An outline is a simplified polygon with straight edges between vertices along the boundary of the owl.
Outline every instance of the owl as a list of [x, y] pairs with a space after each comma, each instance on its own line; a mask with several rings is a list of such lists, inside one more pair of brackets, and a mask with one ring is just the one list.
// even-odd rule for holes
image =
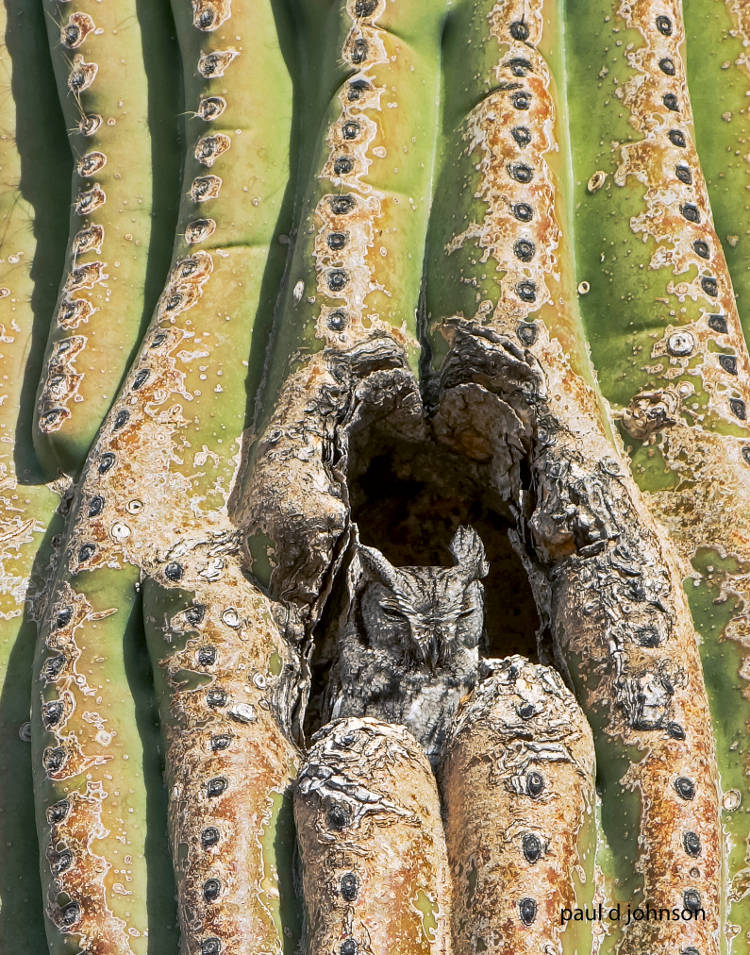
[[328, 717], [367, 716], [405, 725], [421, 744], [435, 769], [439, 762], [443, 743], [461, 698], [473, 688], [478, 678], [479, 646], [484, 631], [483, 578], [489, 572], [483, 545], [477, 533], [470, 527], [458, 527], [449, 547], [455, 561], [454, 567], [393, 566], [378, 549], [360, 544], [355, 533], [354, 554], [347, 573], [348, 601], [339, 621], [336, 658], [331, 670], [328, 695]]

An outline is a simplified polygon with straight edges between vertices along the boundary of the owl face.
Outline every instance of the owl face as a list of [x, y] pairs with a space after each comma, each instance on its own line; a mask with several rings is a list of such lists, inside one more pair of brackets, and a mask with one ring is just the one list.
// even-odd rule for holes
[[358, 552], [364, 580], [360, 601], [361, 624], [370, 646], [392, 652], [398, 648], [404, 656], [434, 668], [447, 664], [457, 648], [474, 649], [480, 641], [484, 623], [483, 588], [479, 578], [485, 576], [488, 569], [481, 540], [472, 528], [459, 528], [451, 543], [451, 550], [457, 562], [453, 568], [431, 567], [393, 567], [378, 549], [360, 546]]

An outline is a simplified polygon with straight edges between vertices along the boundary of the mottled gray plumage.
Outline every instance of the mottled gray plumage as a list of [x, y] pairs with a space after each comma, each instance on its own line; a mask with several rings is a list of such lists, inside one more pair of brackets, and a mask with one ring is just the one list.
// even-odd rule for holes
[[453, 567], [393, 567], [379, 550], [355, 542], [355, 553], [348, 571], [349, 601], [340, 621], [337, 643], [337, 659], [332, 669], [329, 687], [330, 717], [367, 716], [405, 725], [420, 742], [434, 767], [438, 762], [445, 737], [461, 698], [477, 683], [478, 647], [484, 628], [483, 587], [479, 580], [488, 572], [483, 545], [477, 533], [470, 527], [459, 527], [449, 546], [456, 562]]

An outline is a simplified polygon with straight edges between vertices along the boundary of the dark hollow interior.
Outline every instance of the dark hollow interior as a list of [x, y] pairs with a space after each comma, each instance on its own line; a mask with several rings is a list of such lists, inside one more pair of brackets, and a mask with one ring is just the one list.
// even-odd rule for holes
[[[470, 524], [481, 537], [490, 569], [484, 581], [486, 640], [479, 653], [485, 657], [503, 657], [518, 653], [536, 662], [539, 620], [528, 576], [507, 534], [514, 525], [507, 503], [466, 459], [431, 440], [415, 443], [370, 434], [367, 441], [352, 442], [348, 481], [352, 520], [357, 524], [361, 543], [379, 548], [394, 566], [453, 566], [449, 543], [459, 524]], [[305, 731], [308, 736], [321, 726], [321, 704], [334, 652], [343, 574], [338, 575], [316, 631], [311, 666], [311, 693], [305, 720]]]

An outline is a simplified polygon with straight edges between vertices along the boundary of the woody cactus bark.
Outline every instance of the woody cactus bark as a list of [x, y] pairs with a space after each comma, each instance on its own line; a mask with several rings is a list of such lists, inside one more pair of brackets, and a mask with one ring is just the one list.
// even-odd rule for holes
[[[748, 604], [750, 454], [745, 246], [748, 15], [732, 0], [654, 0], [247, 0], [119, 0], [115, 3], [3, 0], [0, 299], [0, 469], [0, 774], [0, 946], [36, 953], [165, 955], [575, 952], [728, 955], [750, 952]], [[397, 545], [414, 556], [441, 530], [484, 519], [489, 554], [507, 537], [534, 593], [522, 657], [504, 639], [504, 620], [493, 618], [441, 759], [428, 758], [406, 728], [358, 713], [324, 723], [348, 568], [361, 540], [388, 549], [391, 529], [368, 517], [395, 489], [370, 477], [377, 461], [427, 502]], [[617, 907], [657, 911], [650, 919], [591, 919]], [[419, 604], [391, 612], [430, 615]]]

